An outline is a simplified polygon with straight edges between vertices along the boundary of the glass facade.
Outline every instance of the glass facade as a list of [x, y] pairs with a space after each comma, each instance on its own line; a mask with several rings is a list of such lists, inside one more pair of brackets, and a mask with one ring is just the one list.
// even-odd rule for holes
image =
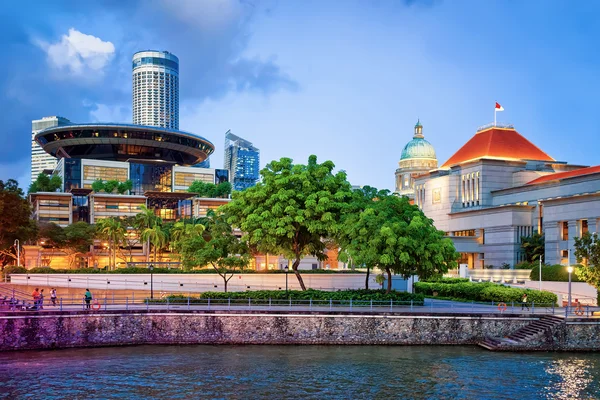
[[81, 159], [63, 158], [64, 168], [64, 173], [63, 177], [64, 187], [64, 191], [67, 192], [75, 188], [82, 188], [81, 163]]
[[229, 171], [225, 169], [216, 169], [215, 172], [215, 184], [219, 184], [225, 182], [229, 182]]
[[131, 193], [141, 195], [148, 191], [172, 192], [172, 165], [147, 164], [143, 163], [130, 163], [130, 179], [132, 182], [133, 188]]
[[128, 178], [128, 172], [127, 168], [119, 167], [98, 166], [94, 165], [84, 165], [83, 170], [83, 176], [85, 181], [94, 181], [98, 179], [101, 179], [105, 181], [112, 180], [116, 180], [120, 182], [125, 182]]
[[189, 187], [195, 181], [199, 181], [207, 183], [214, 183], [214, 179], [215, 179], [213, 174], [196, 173], [182, 172], [177, 172], [177, 170], [174, 174], [175, 186], [182, 186]]
[[235, 135], [228, 131], [226, 134], [225, 147], [224, 166], [229, 172], [230, 181], [234, 190], [243, 190], [256, 184], [259, 179], [259, 171], [260, 153], [259, 149], [253, 146], [252, 143]]

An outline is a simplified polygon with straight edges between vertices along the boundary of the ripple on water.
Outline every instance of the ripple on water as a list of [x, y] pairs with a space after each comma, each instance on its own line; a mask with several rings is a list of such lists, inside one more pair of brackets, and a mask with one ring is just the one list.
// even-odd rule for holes
[[0, 359], [0, 397], [13, 399], [42, 397], [46, 399], [101, 398], [185, 399], [192, 398], [216, 398], [231, 399], [242, 398], [369, 399], [373, 398], [434, 399], [593, 399], [600, 398], [600, 354], [582, 353], [491, 353], [474, 347], [424, 346], [405, 347], [397, 346], [199, 346], [154, 346], [3, 353]]

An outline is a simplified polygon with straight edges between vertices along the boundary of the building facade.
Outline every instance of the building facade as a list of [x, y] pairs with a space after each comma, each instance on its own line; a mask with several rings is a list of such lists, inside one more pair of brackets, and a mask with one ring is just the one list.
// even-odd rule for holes
[[434, 148], [428, 141], [424, 139], [422, 124], [418, 121], [414, 128], [414, 132], [413, 139], [406, 144], [402, 151], [400, 160], [395, 175], [395, 193], [409, 197], [412, 201], [414, 198], [414, 180], [416, 176], [426, 172], [437, 168], [438, 164]]
[[234, 190], [243, 190], [256, 184], [260, 177], [259, 173], [260, 151], [258, 148], [254, 147], [252, 143], [228, 131], [225, 133], [225, 140], [224, 169], [229, 170], [229, 176]]
[[166, 51], [156, 51], [148, 50], [135, 53], [133, 57], [132, 68], [133, 123], [137, 125], [155, 126], [179, 130], [179, 61], [176, 56]]
[[600, 167], [586, 167], [555, 160], [508, 125], [483, 127], [447, 161], [440, 167], [415, 177], [414, 201], [430, 219], [452, 239], [461, 257], [460, 263], [467, 264], [470, 268], [503, 267], [513, 266], [526, 259], [521, 247], [522, 239], [536, 232], [543, 234], [545, 239], [545, 262], [551, 264], [575, 263], [573, 247], [575, 237], [588, 231], [597, 233], [600, 216]]
[[56, 166], [57, 162], [57, 158], [45, 152], [39, 144], [35, 140], [35, 135], [45, 129], [52, 127], [68, 125], [72, 122], [63, 117], [55, 116], [49, 116], [41, 119], [32, 121], [31, 159], [31, 180], [33, 183], [39, 174], [45, 171], [52, 171]]

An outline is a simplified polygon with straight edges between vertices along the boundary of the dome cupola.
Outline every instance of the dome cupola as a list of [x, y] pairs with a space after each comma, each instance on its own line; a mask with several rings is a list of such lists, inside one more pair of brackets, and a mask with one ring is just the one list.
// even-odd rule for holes
[[436, 159], [435, 151], [432, 145], [428, 141], [424, 139], [423, 130], [422, 124], [418, 121], [414, 128], [414, 134], [413, 139], [406, 144], [402, 151], [401, 156], [401, 160], [416, 158]]

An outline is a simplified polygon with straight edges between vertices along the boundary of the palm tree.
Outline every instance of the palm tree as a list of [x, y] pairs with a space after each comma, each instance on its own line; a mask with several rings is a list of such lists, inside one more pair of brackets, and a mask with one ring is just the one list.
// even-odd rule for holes
[[[149, 209], [144, 205], [140, 205], [141, 212], [136, 215], [134, 220], [136, 229], [143, 233], [147, 229], [151, 228], [158, 223], [160, 219], [154, 214], [153, 210]], [[149, 238], [145, 238], [146, 242], [146, 262], [149, 263], [150, 251], [150, 242]]]
[[126, 228], [122, 225], [121, 221], [115, 218], [106, 218], [98, 221], [96, 225], [98, 230], [99, 236], [109, 241], [109, 268], [114, 269], [116, 262], [117, 247], [121, 245], [126, 235]]
[[168, 237], [167, 233], [165, 232], [160, 224], [156, 223], [154, 226], [145, 229], [142, 234], [142, 237], [150, 243], [152, 244], [154, 253], [154, 262], [157, 263], [157, 249], [162, 247], [166, 245]]

